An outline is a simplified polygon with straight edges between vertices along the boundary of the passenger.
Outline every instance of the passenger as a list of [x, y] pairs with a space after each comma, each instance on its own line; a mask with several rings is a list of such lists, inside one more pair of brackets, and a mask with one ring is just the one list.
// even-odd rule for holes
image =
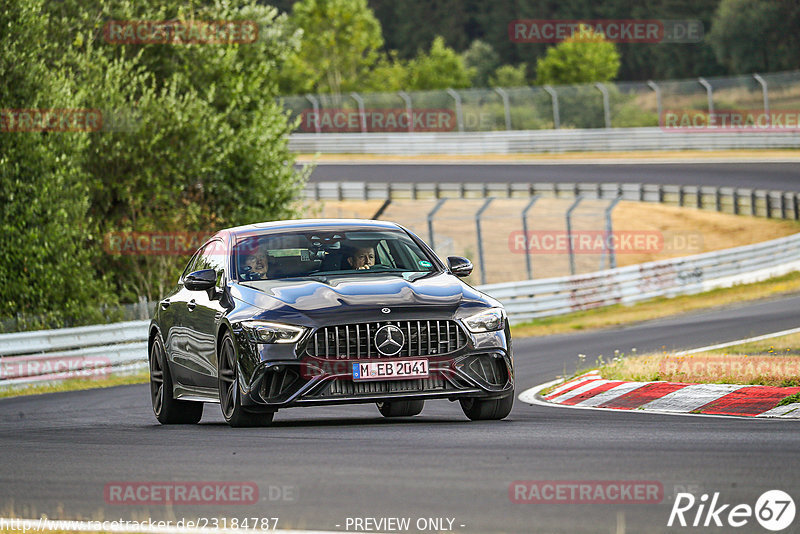
[[375, 252], [373, 247], [369, 246], [367, 247], [354, 248], [347, 258], [347, 262], [352, 269], [359, 269], [357, 270], [369, 269], [375, 265]]

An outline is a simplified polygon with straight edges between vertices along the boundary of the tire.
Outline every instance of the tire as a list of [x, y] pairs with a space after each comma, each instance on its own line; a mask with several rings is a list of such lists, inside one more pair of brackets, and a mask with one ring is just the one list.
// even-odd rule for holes
[[460, 405], [465, 415], [471, 420], [501, 420], [508, 416], [513, 406], [514, 398], [514, 393], [499, 399], [485, 400], [474, 398], [468, 398], [460, 399]]
[[405, 417], [418, 415], [424, 409], [424, 400], [406, 400], [404, 401], [381, 402], [375, 403], [383, 416], [388, 418], [397, 417]]
[[246, 412], [241, 404], [241, 397], [238, 378], [238, 367], [235, 347], [231, 333], [225, 332], [220, 347], [218, 359], [218, 385], [222, 414], [227, 423], [232, 427], [247, 427], [266, 426], [270, 425], [274, 416], [274, 412], [264, 413], [254, 413]]
[[156, 335], [151, 348], [149, 357], [151, 402], [154, 414], [161, 424], [196, 424], [202, 418], [204, 403], [200, 402], [186, 401], [174, 399], [172, 395], [173, 385], [165, 350], [159, 335]]

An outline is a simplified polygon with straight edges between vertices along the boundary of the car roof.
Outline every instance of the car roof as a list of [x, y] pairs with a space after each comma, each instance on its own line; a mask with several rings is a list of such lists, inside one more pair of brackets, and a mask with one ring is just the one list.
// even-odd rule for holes
[[340, 229], [343, 227], [360, 228], [383, 229], [402, 229], [399, 225], [393, 222], [364, 219], [297, 219], [295, 220], [284, 220], [258, 223], [226, 229], [219, 232], [234, 235], [259, 233], [265, 230], [312, 230], [328, 228], [335, 228]]

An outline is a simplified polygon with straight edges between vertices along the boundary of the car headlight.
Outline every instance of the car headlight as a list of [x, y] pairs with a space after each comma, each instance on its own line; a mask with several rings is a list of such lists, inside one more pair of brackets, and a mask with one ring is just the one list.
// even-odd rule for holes
[[294, 343], [298, 341], [306, 331], [305, 327], [281, 324], [262, 321], [244, 321], [240, 323], [246, 332], [250, 340], [257, 343], [266, 343], [270, 344], [277, 343]]
[[501, 308], [489, 308], [464, 319], [464, 322], [469, 330], [474, 333], [486, 332], [499, 330], [504, 327], [505, 319], [505, 311]]

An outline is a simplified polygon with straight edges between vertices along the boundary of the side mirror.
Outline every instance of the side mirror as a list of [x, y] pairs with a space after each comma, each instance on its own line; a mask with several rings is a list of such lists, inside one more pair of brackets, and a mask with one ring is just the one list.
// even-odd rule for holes
[[214, 269], [202, 269], [204, 270], [195, 271], [187, 275], [184, 280], [184, 284], [187, 289], [191, 291], [201, 291], [213, 288], [216, 284], [217, 274]]
[[447, 257], [447, 264], [451, 273], [459, 277], [465, 277], [471, 274], [473, 269], [473, 265], [469, 259], [463, 257], [453, 256]]

